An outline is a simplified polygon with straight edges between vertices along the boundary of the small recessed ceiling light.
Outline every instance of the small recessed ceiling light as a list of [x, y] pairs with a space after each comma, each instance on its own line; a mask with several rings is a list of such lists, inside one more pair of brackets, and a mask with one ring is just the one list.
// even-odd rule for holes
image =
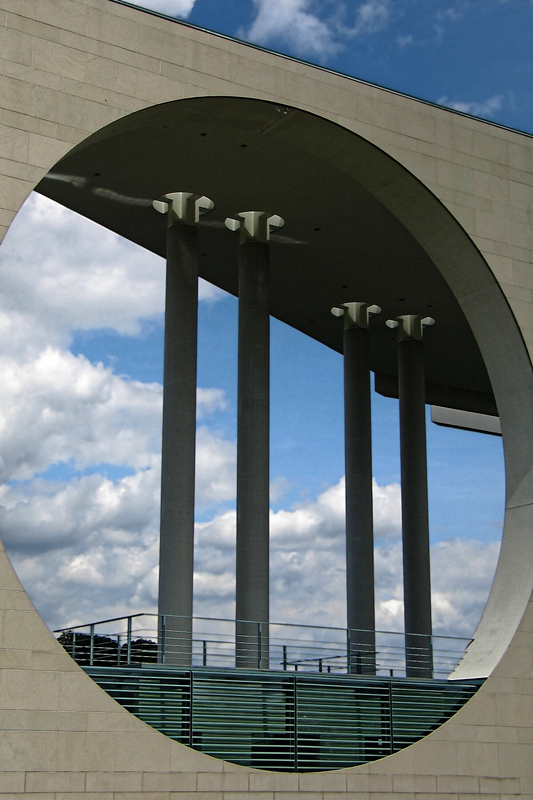
[[317, 231], [321, 231], [321, 228], [320, 227], [316, 227], [315, 226], [314, 231], [319, 232]]
[[242, 148], [246, 148], [247, 146], [247, 144], [241, 144], [240, 147]]
[[95, 172], [94, 175], [96, 177], [98, 177], [102, 174], [99, 172]]
[[202, 137], [206, 137], [204, 136], [208, 135], [204, 132], [200, 133], [201, 138]]

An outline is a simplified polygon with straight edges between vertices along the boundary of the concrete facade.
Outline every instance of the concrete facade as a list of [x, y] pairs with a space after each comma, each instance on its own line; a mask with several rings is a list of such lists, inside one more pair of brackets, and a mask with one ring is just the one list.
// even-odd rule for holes
[[279, 800], [338, 800], [347, 795], [375, 800], [422, 797], [447, 799], [533, 797], [533, 480], [531, 436], [533, 427], [531, 354], [533, 346], [533, 142], [531, 138], [105, 0], [0, 0], [0, 224], [3, 235], [32, 188], [68, 150], [107, 124], [151, 105], [192, 97], [227, 96], [258, 98], [297, 107], [351, 130], [397, 161], [431, 192], [476, 245], [454, 262], [452, 231], [443, 220], [429, 230], [420, 198], [382, 174], [373, 192], [409, 228], [437, 263], [446, 261], [447, 278], [474, 329], [487, 364], [500, 411], [506, 454], [507, 482], [506, 528], [495, 583], [472, 650], [457, 675], [490, 674], [483, 687], [459, 713], [427, 738], [397, 754], [363, 766], [337, 772], [298, 775], [261, 772], [218, 761], [169, 740], [126, 712], [92, 682], [58, 645], [30, 603], [2, 549], [0, 561], [0, 800], [12, 800], [27, 794], [39, 800], [120, 799]]

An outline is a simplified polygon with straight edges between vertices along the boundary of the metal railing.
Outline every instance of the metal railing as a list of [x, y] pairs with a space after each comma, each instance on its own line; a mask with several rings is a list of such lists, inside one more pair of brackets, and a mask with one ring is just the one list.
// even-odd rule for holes
[[422, 738], [448, 720], [475, 692], [481, 682], [430, 681], [389, 678], [370, 678], [351, 675], [322, 675], [285, 671], [236, 670], [167, 668], [155, 665], [124, 667], [84, 667], [85, 671], [112, 697], [129, 711], [162, 733], [184, 744], [215, 757], [253, 768], [298, 772], [340, 769], [371, 761], [396, 752]]
[[246, 623], [247, 636], [235, 637], [235, 620], [204, 618], [187, 618], [142, 613], [54, 630], [60, 642], [76, 662], [83, 666], [117, 666], [162, 665], [180, 667], [239, 668], [273, 671], [357, 675], [368, 677], [443, 679], [456, 667], [470, 641], [464, 638], [441, 636], [430, 636], [378, 631], [374, 632], [282, 623]]

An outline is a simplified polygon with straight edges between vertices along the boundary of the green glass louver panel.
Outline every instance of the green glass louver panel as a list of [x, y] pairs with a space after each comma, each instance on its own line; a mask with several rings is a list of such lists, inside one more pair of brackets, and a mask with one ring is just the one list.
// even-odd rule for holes
[[457, 682], [358, 678], [353, 676], [336, 676], [198, 669], [159, 668], [149, 667], [84, 667], [85, 671], [110, 695], [132, 713], [169, 737], [215, 757], [251, 767], [281, 771], [325, 771], [356, 765], [386, 756], [422, 738], [447, 720], [474, 694], [481, 682]]

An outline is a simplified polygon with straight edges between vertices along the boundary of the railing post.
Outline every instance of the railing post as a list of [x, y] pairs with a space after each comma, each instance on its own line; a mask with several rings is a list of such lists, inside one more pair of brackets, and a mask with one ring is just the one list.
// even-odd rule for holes
[[262, 665], [262, 629], [261, 622], [257, 622], [258, 630], [258, 656], [257, 654], [258, 669], [261, 669]]
[[90, 666], [93, 666], [94, 656], [94, 624], [90, 624], [90, 649], [89, 660]]
[[282, 649], [283, 653], [283, 670], [286, 671], [287, 669], [287, 646], [283, 645]]
[[121, 635], [117, 633], [117, 666], [120, 666], [121, 656]]
[[294, 750], [294, 771], [297, 772], [298, 770], [298, 707], [297, 684], [297, 679], [294, 675], [293, 682], [293, 707], [294, 711], [293, 724]]
[[161, 656], [161, 663], [165, 665], [166, 649], [166, 615], [162, 614], [160, 618], [160, 642], [159, 644]]
[[203, 655], [202, 662], [204, 667], [207, 666], [207, 644], [206, 640], [203, 640]]
[[193, 748], [193, 706], [194, 684], [194, 674], [192, 669], [189, 674], [190, 677], [189, 690], [189, 747]]
[[76, 661], [76, 631], [72, 631], [72, 659]]
[[130, 666], [131, 662], [131, 649], [132, 627], [132, 618], [130, 615], [127, 619], [127, 665]]
[[393, 701], [392, 686], [392, 682], [389, 681], [389, 702], [390, 736], [390, 751], [392, 755], [394, 752], [394, 732], [393, 709]]
[[351, 632], [349, 628], [347, 630], [347, 674], [351, 674]]

